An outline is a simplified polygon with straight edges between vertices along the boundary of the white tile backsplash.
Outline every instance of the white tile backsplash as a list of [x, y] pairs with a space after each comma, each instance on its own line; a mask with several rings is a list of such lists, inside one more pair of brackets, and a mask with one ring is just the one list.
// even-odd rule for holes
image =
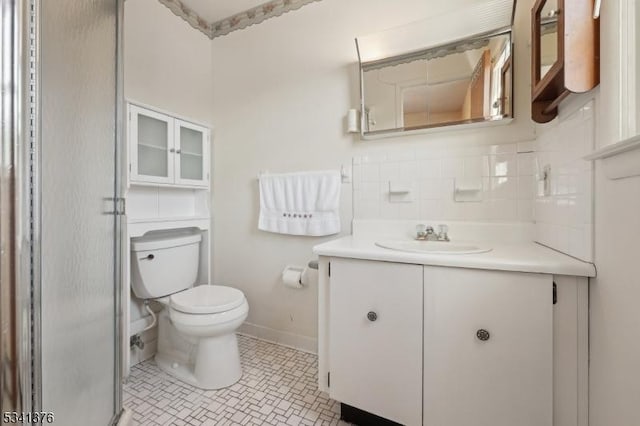
[[354, 169], [361, 168], [361, 176], [362, 182], [380, 182], [380, 163], [367, 163], [360, 166], [354, 164]]
[[420, 178], [440, 178], [441, 172], [441, 161], [438, 159], [424, 159], [418, 161], [418, 174]]
[[[422, 147], [418, 149], [395, 148], [386, 152], [377, 151], [353, 158], [354, 219], [417, 220], [435, 220], [477, 222], [506, 222], [535, 223], [535, 241], [586, 261], [593, 260], [593, 165], [581, 158], [594, 149], [595, 131], [594, 109], [591, 102], [574, 113], [562, 116], [551, 124], [539, 127], [538, 141], [524, 141], [498, 145], [445, 148]], [[455, 180], [478, 178], [482, 183], [482, 200], [478, 202], [456, 202], [454, 198]], [[411, 182], [413, 186], [412, 202], [390, 203], [389, 183], [394, 181]], [[550, 194], [546, 196], [540, 192], [539, 176], [546, 164], [550, 166]]]
[[535, 152], [536, 150], [536, 141], [527, 141], [525, 142], [521, 142], [517, 143], [517, 153]]
[[489, 157], [485, 155], [480, 156], [468, 157], [464, 157], [464, 177], [480, 177], [489, 175]]
[[[518, 154], [499, 154], [490, 156], [490, 176], [518, 176]], [[526, 154], [519, 154], [522, 155], [528, 155]]]
[[536, 241], [580, 259], [587, 261], [593, 261], [593, 163], [581, 158], [595, 148], [595, 124], [593, 100], [586, 105], [573, 113], [560, 118], [549, 125], [540, 127], [537, 150], [533, 166], [535, 173], [546, 165], [550, 165], [551, 193], [546, 197], [537, 190], [534, 204], [534, 219], [536, 223]]
[[[366, 154], [353, 158], [354, 219], [409, 219], [424, 220], [433, 219], [475, 221], [508, 221], [533, 222], [533, 211], [535, 156], [530, 151], [535, 145], [534, 141], [499, 145], [460, 147], [448, 149], [438, 148], [403, 149], [384, 153]], [[478, 202], [455, 202], [454, 197], [454, 179], [478, 178], [482, 183], [482, 200]], [[390, 203], [389, 183], [394, 181], [413, 182], [414, 194], [412, 203]], [[518, 154], [520, 149], [526, 151]]]

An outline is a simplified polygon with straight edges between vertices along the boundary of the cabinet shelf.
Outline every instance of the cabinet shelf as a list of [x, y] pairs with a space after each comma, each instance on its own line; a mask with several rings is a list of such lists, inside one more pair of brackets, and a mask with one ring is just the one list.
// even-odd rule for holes
[[173, 222], [178, 222], [199, 221], [208, 220], [211, 218], [206, 215], [194, 215], [192, 216], [164, 217], [143, 217], [129, 218], [128, 223], [132, 224], [145, 223]]
[[158, 150], [167, 151], [167, 147], [164, 147], [150, 144], [141, 142], [138, 142], [138, 146], [146, 148]]

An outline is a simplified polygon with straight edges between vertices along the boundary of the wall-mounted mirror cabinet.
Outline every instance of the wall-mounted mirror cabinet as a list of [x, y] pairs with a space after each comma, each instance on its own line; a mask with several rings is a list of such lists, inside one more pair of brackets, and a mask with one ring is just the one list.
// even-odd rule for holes
[[411, 133], [420, 133], [457, 126], [474, 126], [509, 123], [513, 117], [513, 89], [512, 30], [515, 0], [493, 0], [489, 6], [485, 0], [468, 0], [466, 6], [434, 17], [356, 39], [361, 79], [361, 134], [364, 139]]
[[511, 31], [471, 38], [451, 44], [409, 54], [361, 64], [362, 99], [364, 115], [363, 128], [365, 135], [426, 129], [446, 126], [503, 120], [512, 118], [512, 58]]
[[594, 5], [592, 1], [576, 0], [537, 0], [532, 10], [532, 119], [540, 124], [550, 121], [557, 116], [559, 104], [571, 93], [581, 93], [591, 90], [599, 84], [599, 19], [594, 18]]

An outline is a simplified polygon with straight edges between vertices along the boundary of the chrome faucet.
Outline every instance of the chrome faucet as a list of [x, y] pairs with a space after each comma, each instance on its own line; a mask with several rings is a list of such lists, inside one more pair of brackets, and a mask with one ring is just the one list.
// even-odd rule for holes
[[446, 242], [450, 241], [448, 235], [448, 226], [443, 224], [438, 226], [438, 234], [436, 234], [432, 226], [428, 226], [423, 224], [417, 224], [416, 227], [416, 240], [437, 241], [442, 241]]

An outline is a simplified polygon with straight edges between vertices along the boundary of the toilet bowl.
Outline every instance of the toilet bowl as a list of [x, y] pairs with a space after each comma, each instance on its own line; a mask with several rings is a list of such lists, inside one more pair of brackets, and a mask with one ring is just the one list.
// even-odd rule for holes
[[154, 360], [162, 370], [179, 379], [202, 389], [218, 389], [230, 386], [241, 378], [242, 370], [235, 332], [247, 317], [249, 308], [244, 294], [238, 289], [217, 285], [203, 285], [193, 286], [197, 278], [200, 234], [188, 234], [137, 238], [132, 240], [132, 288], [137, 297], [158, 301], [164, 307], [159, 316], [158, 326], [159, 330], [158, 349]]

